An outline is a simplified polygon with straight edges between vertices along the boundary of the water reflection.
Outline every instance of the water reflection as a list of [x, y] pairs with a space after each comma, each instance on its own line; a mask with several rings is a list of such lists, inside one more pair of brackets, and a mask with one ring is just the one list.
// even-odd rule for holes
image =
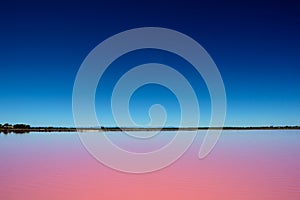
[[[261, 199], [269, 199], [280, 200], [285, 199], [300, 200], [300, 131], [224, 131], [218, 143], [212, 153], [202, 161], [197, 158], [199, 147], [205, 134], [198, 134], [196, 139], [191, 148], [180, 159], [170, 166], [157, 172], [137, 175], [122, 173], [109, 168], [100, 163], [89, 154], [82, 145], [78, 135], [70, 133], [38, 133], [34, 132], [27, 135], [19, 135], [13, 134], [7, 137], [0, 133], [0, 199], [16, 200], [21, 199], [55, 199], [59, 200], [68, 199], [164, 199], [242, 199], [246, 200]], [[113, 141], [131, 150], [144, 150], [143, 147], [151, 149], [144, 144], [134, 148], [136, 141], [129, 142], [123, 138], [124, 133], [116, 132], [110, 134]], [[167, 142], [168, 136], [172, 136], [173, 132], [167, 132], [164, 141], [160, 140], [156, 142]], [[150, 145], [158, 145], [154, 142]]]
[[13, 134], [11, 133], [16, 134], [27, 134], [31, 132], [28, 130], [13, 130], [7, 129], [3, 129], [1, 130], [0, 131], [0, 135], [2, 133], [6, 135], [9, 134]]

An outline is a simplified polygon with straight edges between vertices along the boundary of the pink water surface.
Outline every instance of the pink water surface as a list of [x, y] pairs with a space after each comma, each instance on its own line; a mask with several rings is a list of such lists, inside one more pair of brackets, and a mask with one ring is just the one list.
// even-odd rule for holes
[[300, 200], [300, 131], [225, 131], [211, 154], [201, 161], [196, 157], [204, 135], [199, 133], [196, 140], [188, 151], [177, 162], [166, 168], [155, 172], [144, 174], [129, 174], [116, 171], [105, 166], [93, 158], [83, 147], [77, 134], [71, 133], [58, 133], [44, 134], [33, 133], [22, 135], [0, 135], [0, 200], [65, 199], [196, 199], [237, 199], [241, 200], [258, 199], [279, 199]]

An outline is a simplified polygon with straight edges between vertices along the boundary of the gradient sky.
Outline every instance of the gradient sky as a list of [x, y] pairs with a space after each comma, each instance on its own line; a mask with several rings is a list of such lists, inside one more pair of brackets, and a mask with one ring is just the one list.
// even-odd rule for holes
[[[300, 3], [281, 1], [208, 1], [183, 1], [179, 2], [145, 1], [109, 1], [105, 2], [95, 1], [11, 1], [1, 2], [0, 11], [0, 64], [1, 70], [0, 87], [1, 91], [0, 102], [0, 123], [26, 123], [36, 126], [73, 126], [72, 109], [72, 90], [76, 74], [83, 60], [94, 47], [107, 38], [122, 31], [139, 27], [153, 26], [169, 28], [185, 33], [200, 43], [212, 57], [220, 71], [225, 85], [227, 97], [227, 111], [226, 126], [293, 125], [300, 125], [300, 36]], [[151, 60], [146, 52], [136, 51], [118, 59], [114, 64], [118, 69], [108, 70], [105, 84], [98, 88], [96, 96], [97, 113], [103, 125], [113, 125], [107, 104], [110, 89], [122, 71], [127, 71], [129, 66], [149, 61], [163, 62], [175, 68], [183, 61], [165, 52], [151, 52]], [[135, 93], [132, 104], [132, 117], [143, 124], [147, 122], [147, 106], [161, 101], [172, 114], [167, 125], [175, 124], [178, 103], [172, 94], [165, 88], [154, 85], [146, 86]], [[209, 117], [209, 97], [202, 82], [196, 89], [199, 98], [203, 125], [207, 124]], [[181, 71], [192, 82], [202, 79], [193, 76], [193, 70]]]

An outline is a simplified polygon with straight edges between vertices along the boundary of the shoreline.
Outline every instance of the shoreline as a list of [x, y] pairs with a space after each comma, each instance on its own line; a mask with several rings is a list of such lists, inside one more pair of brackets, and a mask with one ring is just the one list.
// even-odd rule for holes
[[19, 128], [0, 128], [0, 133], [6, 134], [11, 133], [21, 134], [33, 132], [106, 132], [129, 131], [187, 131], [210, 130], [300, 130], [300, 126], [263, 126], [261, 127], [186, 127], [182, 128], [174, 127], [166, 127], [162, 128], [158, 127], [149, 128], [137, 127], [112, 127], [90, 128], [78, 128], [70, 127], [72, 128], [62, 127], [41, 127]]

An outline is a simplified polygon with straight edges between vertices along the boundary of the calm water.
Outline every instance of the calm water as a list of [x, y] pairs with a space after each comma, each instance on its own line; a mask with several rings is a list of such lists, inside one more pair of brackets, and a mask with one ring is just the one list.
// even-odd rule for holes
[[[6, 135], [0, 134], [0, 199], [6, 200], [33, 199], [171, 199], [238, 199], [246, 200], [251, 199], [279, 199], [300, 200], [300, 131], [225, 131], [211, 154], [202, 161], [197, 158], [199, 147], [203, 138], [203, 134], [199, 133], [191, 148], [176, 162], [163, 170], [146, 174], [128, 174], [116, 171], [106, 167], [93, 158], [83, 147], [77, 134], [73, 133], [33, 133], [21, 135]], [[123, 133], [113, 133], [112, 139], [121, 144], [129, 144], [125, 140], [117, 141]], [[160, 141], [168, 140], [173, 134], [169, 132]], [[128, 145], [132, 148], [142, 149], [136, 145]], [[141, 146], [151, 149], [146, 144]], [[151, 143], [151, 147], [156, 145]]]

